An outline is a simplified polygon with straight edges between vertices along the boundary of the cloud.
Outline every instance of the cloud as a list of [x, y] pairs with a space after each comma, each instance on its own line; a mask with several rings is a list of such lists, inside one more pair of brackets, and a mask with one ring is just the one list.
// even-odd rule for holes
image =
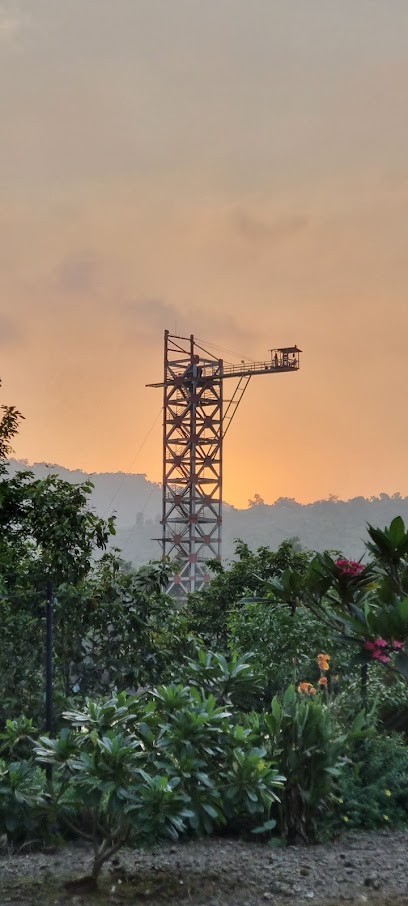
[[57, 269], [55, 278], [56, 288], [60, 291], [67, 293], [78, 294], [91, 293], [94, 288], [96, 272], [96, 257], [89, 251], [85, 249], [75, 253], [72, 253], [65, 257]]
[[188, 336], [192, 333], [211, 344], [220, 339], [230, 343], [249, 343], [254, 335], [246, 325], [240, 325], [231, 314], [204, 308], [178, 306], [173, 303], [157, 298], [152, 298], [128, 303], [122, 309], [127, 328], [131, 332], [133, 341], [135, 333], [140, 337], [156, 342], [165, 329], [181, 335]]
[[127, 315], [142, 331], [155, 332], [160, 329], [177, 329], [177, 321], [185, 320], [185, 314], [173, 304], [159, 299], [153, 298], [130, 303], [124, 308]]
[[17, 13], [14, 6], [13, 11], [11, 6], [2, 4], [4, 5], [0, 5], [0, 46], [3, 45], [9, 46], [15, 44], [21, 33], [27, 26], [27, 19]]
[[15, 323], [5, 316], [0, 314], [0, 347], [6, 348], [17, 344], [22, 338], [22, 333], [19, 327]]
[[233, 228], [240, 237], [254, 244], [265, 244], [274, 243], [291, 238], [307, 229], [310, 222], [308, 217], [303, 214], [291, 214], [279, 218], [273, 219], [266, 218], [242, 208], [236, 208], [232, 214], [231, 220]]

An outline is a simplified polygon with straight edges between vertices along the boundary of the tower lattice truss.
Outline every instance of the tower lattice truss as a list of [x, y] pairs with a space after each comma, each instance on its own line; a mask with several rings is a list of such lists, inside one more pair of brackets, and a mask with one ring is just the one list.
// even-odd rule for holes
[[221, 557], [222, 495], [222, 362], [208, 357], [203, 358], [195, 354], [194, 341], [191, 337], [188, 355], [175, 338], [169, 336], [165, 353], [164, 398], [164, 466], [163, 483], [162, 542], [163, 556], [175, 559], [177, 570], [173, 577], [173, 583], [181, 597], [202, 586], [208, 577], [207, 560]]
[[[166, 331], [164, 343], [164, 369], [163, 382], [148, 386], [163, 387], [163, 487], [161, 555], [172, 560], [174, 569], [169, 592], [184, 600], [189, 593], [200, 589], [209, 579], [208, 560], [221, 559], [222, 523], [222, 487], [223, 439], [252, 375], [256, 374], [297, 370], [299, 366], [299, 351], [296, 346], [271, 351], [271, 361], [224, 367], [223, 360], [214, 358], [191, 337], [187, 338], [175, 336]], [[223, 411], [223, 382], [228, 377], [236, 379], [235, 390]]]

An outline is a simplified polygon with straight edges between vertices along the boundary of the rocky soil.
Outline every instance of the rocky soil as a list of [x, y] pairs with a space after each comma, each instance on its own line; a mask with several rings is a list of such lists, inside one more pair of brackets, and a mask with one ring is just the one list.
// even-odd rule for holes
[[273, 848], [268, 845], [217, 839], [166, 846], [147, 852], [123, 851], [105, 867], [99, 891], [95, 894], [80, 887], [65, 889], [66, 881], [87, 873], [91, 852], [82, 846], [71, 845], [51, 852], [3, 852], [0, 856], [0, 905], [27, 906], [84, 906], [131, 903], [137, 906], [236, 906], [300, 905], [309, 904], [337, 906], [346, 902], [379, 906], [408, 906], [407, 832], [384, 831], [379, 833], [347, 834], [338, 842], [310, 847]]

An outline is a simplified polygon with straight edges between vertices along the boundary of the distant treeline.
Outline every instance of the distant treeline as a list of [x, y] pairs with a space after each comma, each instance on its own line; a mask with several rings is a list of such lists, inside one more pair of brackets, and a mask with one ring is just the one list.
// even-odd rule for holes
[[[234, 557], [235, 539], [243, 539], [253, 550], [263, 545], [276, 550], [284, 539], [296, 537], [303, 548], [321, 551], [325, 549], [342, 551], [347, 557], [358, 558], [364, 554], [367, 523], [380, 527], [387, 526], [396, 515], [401, 515], [408, 525], [408, 497], [402, 497], [398, 492], [390, 496], [384, 493], [372, 498], [356, 497], [345, 502], [333, 497], [308, 504], [301, 504], [290, 498], [280, 498], [271, 505], [265, 504], [260, 495], [254, 495], [248, 509], [240, 510], [226, 504], [224, 508], [223, 537], [223, 554], [226, 559]], [[150, 539], [160, 537], [161, 489], [160, 484], [151, 482], [142, 474], [108, 473], [95, 473], [90, 476], [94, 486], [92, 501], [98, 515], [108, 517], [113, 511], [116, 515], [117, 534], [113, 543], [123, 551], [124, 558], [136, 565], [158, 557], [160, 550], [158, 543]], [[28, 468], [39, 478], [51, 473], [56, 473], [66, 480], [75, 483], [83, 482], [89, 476], [80, 470], [69, 470], [58, 465], [42, 464], [30, 465], [23, 461], [10, 460], [9, 473]]]

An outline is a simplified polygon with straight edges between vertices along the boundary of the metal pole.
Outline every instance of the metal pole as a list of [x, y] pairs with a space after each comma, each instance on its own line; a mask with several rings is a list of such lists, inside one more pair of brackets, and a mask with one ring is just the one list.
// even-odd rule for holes
[[194, 342], [194, 336], [190, 334], [191, 380], [190, 423], [190, 487], [189, 528], [190, 584], [190, 592], [196, 592], [196, 580], [197, 566], [195, 561], [196, 547], [196, 517], [197, 501], [196, 497], [197, 491], [196, 487], [197, 475], [196, 453], [197, 443], [197, 392], [198, 388], [197, 379], [198, 372], [197, 365], [194, 360], [195, 353]]
[[169, 331], [165, 329], [164, 338], [164, 364], [163, 387], [163, 472], [162, 495], [162, 556], [165, 560], [167, 553], [167, 548], [166, 544], [167, 534], [167, 495], [168, 491], [167, 484], [167, 419], [168, 411], [167, 402], [168, 388], [166, 384], [168, 377], [168, 364], [169, 354], [168, 350], [169, 338]]
[[[46, 732], [51, 735], [53, 731], [53, 593], [52, 584], [50, 580], [47, 581], [46, 606], [46, 650], [45, 654], [46, 692]], [[52, 765], [46, 765], [46, 776], [48, 781], [52, 781]]]

